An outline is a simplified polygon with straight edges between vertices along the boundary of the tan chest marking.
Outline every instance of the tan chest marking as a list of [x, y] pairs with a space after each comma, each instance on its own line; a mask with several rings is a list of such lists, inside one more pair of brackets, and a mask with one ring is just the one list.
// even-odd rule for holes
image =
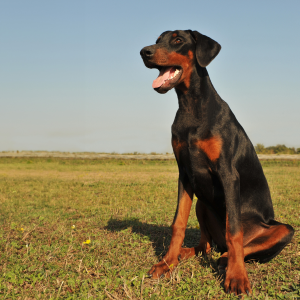
[[197, 140], [195, 143], [195, 145], [203, 151], [212, 162], [215, 162], [219, 157], [221, 152], [222, 146], [222, 139], [218, 136], [214, 136], [210, 138], [203, 140]]

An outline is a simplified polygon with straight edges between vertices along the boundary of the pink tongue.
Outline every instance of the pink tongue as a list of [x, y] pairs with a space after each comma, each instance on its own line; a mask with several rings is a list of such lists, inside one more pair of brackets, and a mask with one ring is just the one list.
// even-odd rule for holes
[[152, 86], [153, 88], [157, 88], [161, 86], [165, 81], [166, 80], [169, 78], [171, 69], [173, 68], [171, 67], [167, 68], [163, 68], [160, 72], [159, 76], [154, 80]]

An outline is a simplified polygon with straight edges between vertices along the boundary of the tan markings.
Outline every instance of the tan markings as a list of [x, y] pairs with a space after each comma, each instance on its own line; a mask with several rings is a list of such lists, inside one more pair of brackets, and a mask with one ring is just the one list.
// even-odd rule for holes
[[247, 289], [250, 293], [251, 291], [250, 284], [246, 270], [244, 260], [243, 235], [243, 231], [241, 228], [239, 232], [232, 235], [230, 231], [230, 226], [228, 218], [228, 214], [226, 212], [226, 241], [228, 252], [223, 254], [221, 257], [223, 259], [219, 262], [223, 263], [224, 259], [228, 258], [228, 263], [225, 282], [224, 285], [226, 293], [228, 290], [232, 292], [239, 293], [245, 293]]
[[172, 137], [172, 145], [175, 156], [179, 162], [180, 151], [182, 150], [182, 148], [186, 146], [186, 142], [182, 142], [177, 139], [176, 137]]
[[[271, 249], [273, 247], [278, 243], [286, 236], [290, 233], [289, 229], [284, 225], [274, 225], [276, 226], [271, 226], [268, 228], [262, 228], [261, 226], [261, 229], [257, 231], [255, 235], [250, 237], [248, 240], [244, 250], [244, 255], [247, 256], [251, 254], [265, 250]], [[258, 243], [254, 240], [259, 239], [264, 241], [262, 242]]]
[[157, 264], [153, 266], [149, 272], [152, 276], [153, 279], [158, 279], [163, 273], [167, 277], [169, 277], [172, 270], [178, 263], [178, 257], [181, 252], [181, 247], [185, 236], [185, 232], [190, 211], [192, 204], [193, 193], [190, 185], [188, 185], [186, 190], [182, 192], [180, 200], [178, 198], [179, 204], [177, 215], [172, 225], [172, 236], [170, 244], [168, 251], [162, 260]]
[[186, 72], [185, 76], [186, 78], [184, 80], [185, 87], [188, 89], [190, 85], [190, 80], [193, 69], [193, 53], [190, 49], [188, 52], [189, 62], [187, 65], [186, 69], [185, 70], [185, 74]]
[[193, 192], [192, 191], [191, 187], [186, 191], [184, 191], [180, 199], [179, 200], [179, 206], [176, 218], [173, 223], [172, 226], [172, 236], [169, 249], [168, 252], [171, 257], [175, 257], [177, 258], [180, 252], [182, 243], [185, 235], [185, 232], [190, 211], [192, 203]]
[[161, 66], [179, 66], [182, 68], [183, 72], [180, 79], [179, 83], [176, 87], [182, 90], [185, 91], [189, 88], [190, 84], [190, 80], [193, 69], [193, 58], [194, 56], [192, 51], [191, 50], [189, 51], [187, 56], [174, 52], [169, 53], [169, 52], [164, 49], [160, 48], [161, 49], [157, 49], [155, 53], [153, 58], [153, 62]]
[[168, 52], [164, 49], [160, 48], [156, 50], [154, 55], [153, 58], [153, 62], [159, 65], [163, 66], [167, 64], [168, 60]]
[[244, 262], [243, 239], [243, 232], [241, 229], [239, 232], [232, 236], [229, 231], [229, 229], [227, 230], [226, 228], [226, 241], [228, 249], [228, 260], [235, 265], [238, 265], [240, 269], [244, 266]]
[[172, 36], [172, 37], [176, 37], [177, 35], [177, 33], [173, 33]]
[[214, 162], [219, 158], [221, 152], [222, 144], [222, 139], [218, 136], [214, 136], [210, 138], [203, 140], [197, 140], [195, 143], [195, 145], [203, 151], [213, 163]]
[[236, 263], [240, 265], [244, 266], [244, 258], [243, 251], [244, 253], [243, 244], [243, 233], [242, 228], [240, 231], [233, 235], [230, 232], [230, 226], [228, 217], [228, 213], [226, 213], [226, 242], [228, 250], [228, 260], [232, 260], [232, 261], [235, 265]]
[[184, 260], [192, 257], [196, 255], [197, 255], [195, 251], [195, 248], [181, 248], [180, 255], [180, 260]]
[[178, 65], [182, 67], [183, 72], [179, 83], [183, 83], [183, 87], [177, 87], [185, 91], [189, 88], [190, 84], [190, 80], [193, 69], [193, 65], [192, 61], [193, 57], [193, 52], [189, 51], [187, 56], [182, 55], [175, 52], [170, 53], [168, 57], [168, 62], [172, 65]]
[[[285, 225], [281, 224], [282, 225], [273, 225], [266, 228], [259, 225], [252, 231], [251, 235], [247, 234], [247, 236], [244, 235], [244, 257], [248, 256], [248, 255], [257, 253], [258, 252], [270, 249], [280, 242], [284, 238], [290, 233], [289, 229]], [[228, 254], [227, 252], [222, 255], [222, 258], [227, 258]]]
[[[223, 254], [220, 259], [220, 267], [223, 267], [227, 265], [227, 270], [225, 284], [225, 291], [229, 290], [233, 292], [235, 288], [239, 288], [241, 292], [245, 292], [247, 288], [250, 293], [250, 286], [244, 264], [244, 258], [249, 255], [273, 248], [275, 246], [291, 232], [284, 224], [267, 226], [267, 227], [259, 225], [249, 235], [249, 231], [246, 238], [243, 234], [242, 230], [233, 236], [231, 235], [228, 220], [228, 216], [226, 213], [226, 240], [228, 251]], [[243, 242], [244, 246], [241, 246]]]

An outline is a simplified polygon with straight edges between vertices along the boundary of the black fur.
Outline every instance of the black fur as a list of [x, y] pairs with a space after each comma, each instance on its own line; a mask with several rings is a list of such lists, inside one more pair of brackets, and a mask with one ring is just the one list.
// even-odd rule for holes
[[[174, 53], [187, 57], [192, 53], [193, 57], [190, 62], [192, 71], [189, 80], [180, 78], [177, 82], [166, 87], [163, 86], [155, 89], [163, 94], [174, 87], [178, 97], [179, 107], [172, 128], [172, 140], [182, 145], [174, 150], [179, 170], [179, 194], [191, 187], [192, 191], [205, 206], [214, 216], [216, 223], [213, 229], [210, 220], [203, 219], [208, 233], [222, 252], [228, 251], [228, 242], [226, 238], [226, 216], [228, 220], [229, 232], [233, 237], [242, 230], [244, 237], [251, 236], [256, 228], [261, 226], [267, 229], [271, 226], [285, 226], [289, 232], [273, 248], [257, 253], [253, 253], [248, 258], [266, 261], [277, 255], [292, 238], [294, 231], [292, 227], [275, 221], [273, 207], [268, 184], [253, 146], [246, 133], [225, 101], [223, 101], [214, 88], [211, 82], [205, 67], [216, 57], [222, 47], [210, 38], [195, 31], [188, 30], [184, 31], [177, 30], [164, 32], [155, 45], [146, 47], [141, 50], [141, 55], [147, 67], [161, 69], [168, 64], [161, 65], [162, 57], [157, 58], [157, 53], [162, 50], [168, 53], [169, 57], [175, 57]], [[218, 138], [222, 145], [217, 159], [210, 159], [209, 154], [200, 147], [196, 146], [196, 141], [213, 141], [214, 136]], [[178, 207], [181, 198], [178, 196]], [[173, 224], [175, 224], [177, 213], [176, 213]]]

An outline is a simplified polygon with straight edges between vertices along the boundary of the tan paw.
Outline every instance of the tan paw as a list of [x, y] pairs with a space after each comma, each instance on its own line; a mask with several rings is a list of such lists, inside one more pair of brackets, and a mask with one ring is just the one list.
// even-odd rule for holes
[[224, 282], [225, 292], [228, 293], [233, 293], [234, 295], [247, 294], [249, 295], [251, 293], [251, 289], [249, 280], [247, 275], [246, 270], [237, 270], [235, 271], [231, 270], [227, 270], [226, 275], [225, 284]]
[[169, 278], [171, 273], [173, 270], [178, 264], [178, 260], [172, 260], [174, 261], [162, 259], [159, 263], [154, 265], [148, 273], [148, 276], [154, 279], [158, 279], [164, 277], [165, 277]]

